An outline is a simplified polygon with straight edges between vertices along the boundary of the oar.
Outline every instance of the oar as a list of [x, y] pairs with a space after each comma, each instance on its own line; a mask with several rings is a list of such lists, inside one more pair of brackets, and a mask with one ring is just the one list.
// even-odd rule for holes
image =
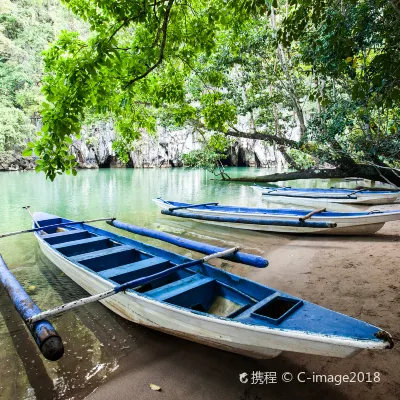
[[291, 189], [290, 185], [289, 187], [282, 187], [276, 188], [267, 192], [267, 193], [271, 193], [276, 191], [288, 189]]
[[30, 206], [25, 206], [21, 208], [25, 209], [28, 212], [31, 217], [31, 218], [36, 226], [39, 228], [40, 228], [40, 225], [38, 223], [34, 218], [32, 214], [29, 209], [30, 209]]
[[351, 196], [355, 194], [369, 189], [365, 188], [362, 188], [364, 189], [359, 189], [354, 191], [347, 195], [347, 196]]
[[48, 229], [51, 229], [73, 225], [88, 223], [103, 221], [111, 221], [117, 219], [114, 217], [112, 218], [104, 218], [88, 220], [81, 221], [75, 222], [74, 221], [57, 224], [39, 227], [40, 228], [35, 228], [26, 230], [18, 231], [2, 234], [0, 235], [0, 239], [1, 238], [22, 234], [27, 233], [31, 233]]
[[213, 203], [209, 203], [195, 204], [191, 204], [186, 206], [182, 206], [172, 207], [167, 210], [172, 211], [183, 209], [194, 208], [204, 206], [217, 205], [219, 204], [215, 202]]
[[31, 317], [28, 321], [30, 324], [62, 313], [66, 311], [74, 309], [84, 305], [110, 297], [118, 293], [150, 282], [151, 281], [162, 278], [171, 274], [172, 273], [182, 269], [189, 268], [204, 263], [215, 258], [221, 258], [234, 253], [240, 249], [236, 247], [234, 248], [228, 249], [222, 252], [211, 254], [201, 259], [188, 262], [169, 268], [168, 269], [154, 274], [136, 279], [120, 285], [104, 292], [74, 301], [37, 314]]

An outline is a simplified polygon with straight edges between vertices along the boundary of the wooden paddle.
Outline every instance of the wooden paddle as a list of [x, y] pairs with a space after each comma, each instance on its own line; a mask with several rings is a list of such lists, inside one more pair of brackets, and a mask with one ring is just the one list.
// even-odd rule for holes
[[25, 209], [28, 212], [31, 217], [31, 218], [36, 226], [39, 228], [40, 228], [40, 225], [38, 223], [34, 218], [32, 214], [29, 209], [30, 209], [30, 206], [25, 206], [21, 208]]
[[363, 191], [368, 190], [369, 189], [364, 188], [363, 189], [359, 189], [354, 191], [347, 195], [347, 196], [351, 196], [355, 194]]
[[74, 309], [87, 304], [101, 300], [114, 295], [118, 293], [150, 282], [151, 281], [162, 278], [171, 274], [172, 273], [185, 268], [189, 268], [206, 262], [215, 258], [221, 258], [239, 251], [238, 247], [227, 249], [227, 250], [209, 255], [198, 260], [194, 260], [172, 267], [160, 272], [133, 280], [115, 287], [114, 288], [88, 297], [73, 301], [46, 311], [42, 312], [31, 317], [28, 321], [28, 323], [32, 324], [36, 322], [62, 313], [66, 311]]
[[42, 227], [25, 230], [6, 233], [4, 234], [0, 234], [0, 238], [2, 238], [21, 234], [28, 233], [38, 232], [39, 231], [61, 227], [65, 227], [67, 226], [80, 224], [96, 222], [101, 221], [111, 221], [117, 219], [114, 217], [112, 218], [104, 218], [74, 222], [74, 221], [63, 223], [45, 226]]
[[167, 210], [171, 211], [178, 210], [182, 209], [193, 208], [204, 206], [214, 205], [218, 205], [219, 204], [215, 202], [213, 203], [209, 203], [197, 204], [193, 204], [185, 206], [182, 206], [172, 207]]

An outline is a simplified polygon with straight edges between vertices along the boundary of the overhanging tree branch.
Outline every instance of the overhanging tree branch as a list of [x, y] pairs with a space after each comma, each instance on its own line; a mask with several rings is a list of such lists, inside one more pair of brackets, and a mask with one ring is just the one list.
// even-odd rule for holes
[[149, 74], [161, 64], [163, 60], [167, 37], [167, 33], [169, 21], [170, 14], [174, 1], [175, 0], [169, 0], [168, 4], [166, 8], [162, 26], [161, 30], [162, 34], [162, 39], [160, 47], [160, 51], [158, 60], [142, 74], [128, 81], [124, 88], [125, 89], [134, 83], [144, 78]]
[[260, 132], [252, 133], [244, 132], [234, 129], [230, 129], [224, 133], [228, 136], [238, 137], [252, 139], [257, 140], [261, 140], [287, 147], [298, 149], [300, 148], [300, 143], [294, 140], [269, 134], [264, 132]]

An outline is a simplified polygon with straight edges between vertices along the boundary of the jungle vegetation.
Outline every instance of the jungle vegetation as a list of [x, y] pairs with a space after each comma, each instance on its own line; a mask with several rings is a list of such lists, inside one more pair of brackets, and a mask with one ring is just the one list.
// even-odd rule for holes
[[[26, 155], [34, 153], [39, 156], [38, 167], [52, 180], [59, 173], [76, 173], [76, 160], [69, 152], [69, 146], [80, 131], [86, 117], [113, 118], [119, 135], [113, 149], [124, 160], [143, 130], [154, 134], [159, 123], [172, 129], [191, 125], [207, 142], [203, 152], [187, 154], [186, 165], [205, 166], [215, 165], [222, 157], [232, 137], [243, 137], [263, 140], [275, 146], [297, 172], [258, 178], [267, 181], [309, 177], [335, 177], [356, 176], [400, 185], [400, 29], [400, 3], [396, 0], [266, 0], [88, 0], [63, 0], [62, 2], [89, 31], [87, 35], [78, 30], [63, 30], [46, 50], [43, 59], [44, 74], [38, 85], [44, 98], [39, 104], [43, 127], [37, 138], [30, 143]], [[2, 20], [2, 36], [12, 41], [19, 25], [6, 15]], [[251, 122], [249, 131], [239, 129], [238, 120], [246, 116]], [[22, 109], [27, 105], [16, 98], [7, 107]], [[293, 136], [293, 126], [298, 126], [298, 134]], [[6, 59], [2, 68], [11, 62]]]

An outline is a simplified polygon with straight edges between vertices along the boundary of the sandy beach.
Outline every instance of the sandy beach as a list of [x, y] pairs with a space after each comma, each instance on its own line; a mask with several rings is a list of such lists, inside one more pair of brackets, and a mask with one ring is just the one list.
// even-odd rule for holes
[[[377, 235], [362, 237], [340, 237], [273, 235], [251, 232], [244, 235], [238, 231], [220, 231], [216, 243], [231, 244], [240, 241], [244, 249], [265, 256], [271, 262], [267, 270], [259, 270], [236, 265], [228, 269], [234, 272], [267, 285], [381, 327], [391, 333], [395, 339], [395, 346], [392, 350], [378, 351], [364, 351], [350, 359], [340, 359], [283, 352], [279, 357], [269, 360], [255, 360], [203, 346], [147, 329], [141, 328], [130, 351], [119, 360], [119, 368], [107, 377], [104, 383], [88, 396], [88, 400], [113, 399], [226, 399], [249, 400], [274, 399], [383, 399], [388, 400], [400, 398], [400, 376], [398, 368], [400, 361], [399, 339], [400, 335], [400, 275], [398, 271], [400, 264], [400, 222], [387, 223]], [[347, 375], [351, 378], [359, 373], [355, 379], [363, 382], [333, 382], [313, 382], [313, 374], [323, 374], [327, 376]], [[272, 373], [272, 382], [260, 384], [252, 382], [252, 373], [258, 371]], [[195, 223], [196, 233], [206, 236], [210, 233], [205, 226]], [[292, 382], [283, 382], [281, 375], [288, 371], [293, 377]], [[241, 383], [238, 376], [247, 372], [248, 383]], [[368, 373], [377, 377], [378, 382], [366, 382]], [[150, 390], [149, 384], [155, 384], [161, 387], [161, 391]], [[399, 208], [395, 205], [378, 207], [384, 209]], [[138, 329], [132, 324], [133, 331]]]

